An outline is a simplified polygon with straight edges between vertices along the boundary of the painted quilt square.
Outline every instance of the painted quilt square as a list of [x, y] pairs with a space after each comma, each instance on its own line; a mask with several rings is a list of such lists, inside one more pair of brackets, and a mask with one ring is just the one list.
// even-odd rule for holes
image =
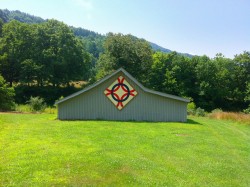
[[127, 82], [123, 76], [120, 76], [104, 91], [104, 93], [111, 101], [116, 107], [117, 109], [122, 110], [134, 97], [138, 94], [134, 88]]

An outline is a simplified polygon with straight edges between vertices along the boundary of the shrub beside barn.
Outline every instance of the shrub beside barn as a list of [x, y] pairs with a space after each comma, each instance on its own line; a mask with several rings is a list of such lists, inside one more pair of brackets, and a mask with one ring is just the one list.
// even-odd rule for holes
[[159, 92], [148, 89], [141, 84], [126, 71], [122, 68], [121, 68], [92, 85], [80, 91], [62, 99], [56, 102], [58, 106], [58, 119], [63, 120], [88, 120], [90, 119], [115, 120], [130, 121], [128, 120], [143, 121], [169, 121], [186, 122], [187, 118], [187, 104], [189, 100], [184, 98]]

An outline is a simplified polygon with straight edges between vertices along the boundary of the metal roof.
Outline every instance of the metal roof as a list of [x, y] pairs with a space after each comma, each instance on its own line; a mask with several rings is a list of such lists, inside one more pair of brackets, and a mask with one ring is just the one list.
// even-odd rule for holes
[[124, 69], [122, 68], [120, 68], [111, 74], [107, 76], [93, 84], [87, 87], [82, 90], [68, 96], [60, 100], [55, 102], [55, 106], [56, 105], [63, 102], [68, 100], [81, 94], [88, 91], [104, 82], [110, 78], [121, 72], [122, 72], [136, 84], [144, 91], [148, 93], [154, 94], [157, 95], [164, 97], [173, 99], [185, 102], [190, 102], [190, 100], [188, 99], [177, 96], [164, 93], [156, 91], [151, 90], [145, 87], [140, 83]]

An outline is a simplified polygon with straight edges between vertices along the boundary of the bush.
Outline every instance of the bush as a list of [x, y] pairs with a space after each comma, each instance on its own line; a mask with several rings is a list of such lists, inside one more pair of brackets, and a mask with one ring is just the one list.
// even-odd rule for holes
[[44, 111], [44, 113], [51, 114], [57, 114], [57, 108], [55, 107], [47, 107]]
[[211, 113], [218, 113], [223, 112], [223, 110], [219, 108], [215, 108], [217, 109], [212, 110]]
[[196, 106], [194, 102], [189, 102], [191, 103], [188, 103], [187, 107], [187, 111], [188, 115], [195, 115]]
[[28, 105], [20, 105], [16, 104], [15, 109], [16, 112], [24, 113], [28, 113], [32, 112], [31, 109], [32, 108]]
[[242, 111], [246, 114], [250, 114], [250, 104], [247, 109], [246, 109]]
[[[33, 110], [32, 110], [30, 105], [20, 105], [16, 104], [15, 109], [16, 112], [25, 113], [30, 113], [35, 111]], [[42, 111], [43, 113], [52, 114], [56, 114], [57, 112], [57, 108], [55, 107], [49, 107], [51, 106], [47, 107]]]
[[205, 110], [199, 107], [198, 107], [195, 112], [195, 115], [198, 116], [203, 116], [201, 117], [205, 116]]
[[199, 107], [197, 109], [196, 106], [194, 102], [189, 102], [191, 103], [188, 103], [187, 107], [187, 111], [188, 115], [203, 116], [205, 116], [205, 110]]
[[45, 110], [46, 106], [45, 102], [44, 104], [44, 99], [39, 97], [33, 97], [31, 96], [29, 101], [28, 102], [28, 103], [30, 107], [33, 112], [43, 112]]
[[14, 99], [15, 93], [13, 88], [8, 86], [6, 82], [2, 76], [0, 74], [0, 111], [4, 111], [13, 110], [15, 106]]

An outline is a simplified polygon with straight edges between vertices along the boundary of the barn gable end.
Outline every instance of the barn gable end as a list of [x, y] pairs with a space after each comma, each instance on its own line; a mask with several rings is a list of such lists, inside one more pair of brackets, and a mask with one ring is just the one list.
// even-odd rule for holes
[[[96, 83], [55, 103], [58, 105], [58, 119], [65, 120], [85, 120], [92, 119], [115, 120], [121, 120], [128, 121], [126, 120], [145, 121], [172, 121], [185, 122], [187, 118], [187, 104], [189, 100], [179, 97], [150, 90], [144, 87], [135, 79], [127, 72], [122, 68], [121, 68], [116, 71], [115, 72]], [[124, 77], [127, 82], [135, 89], [138, 95], [123, 107], [122, 110], [118, 110], [116, 106], [111, 101], [103, 92], [120, 76]]]

